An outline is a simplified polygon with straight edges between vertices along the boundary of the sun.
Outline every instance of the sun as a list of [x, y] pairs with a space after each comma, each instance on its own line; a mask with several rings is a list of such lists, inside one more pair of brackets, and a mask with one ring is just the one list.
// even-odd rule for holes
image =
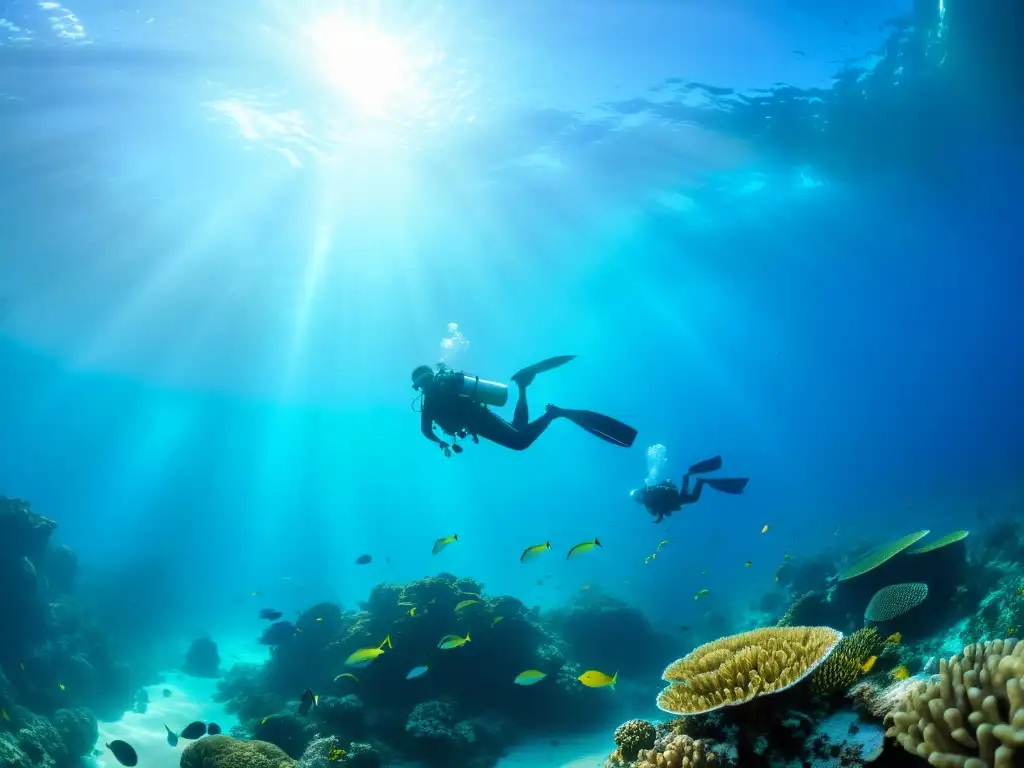
[[372, 114], [382, 114], [391, 101], [410, 85], [413, 74], [412, 67], [400, 42], [382, 33], [374, 26], [343, 15], [335, 15], [318, 20], [312, 31], [312, 41], [315, 55], [319, 66], [328, 80], [344, 94], [360, 112]]

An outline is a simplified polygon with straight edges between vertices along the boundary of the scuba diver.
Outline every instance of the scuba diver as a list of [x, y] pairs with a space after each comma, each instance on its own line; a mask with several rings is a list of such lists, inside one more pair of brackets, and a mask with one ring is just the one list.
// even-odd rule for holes
[[690, 475], [701, 474], [716, 471], [722, 467], [722, 456], [716, 456], [710, 459], [694, 464], [683, 477], [681, 490], [669, 479], [653, 485], [645, 484], [642, 488], [631, 491], [630, 495], [636, 503], [643, 504], [647, 511], [656, 518], [654, 523], [661, 523], [664, 518], [681, 509], [683, 505], [697, 502], [705, 485], [721, 492], [735, 495], [742, 494], [748, 482], [748, 478], [698, 478], [691, 493], [689, 489]]
[[[446, 457], [463, 451], [457, 441], [468, 436], [476, 443], [482, 438], [513, 450], [526, 450], [556, 418], [566, 418], [590, 433], [610, 443], [624, 447], [631, 447], [638, 433], [635, 429], [610, 417], [587, 410], [576, 410], [547, 405], [544, 414], [533, 421], [529, 420], [526, 390], [537, 374], [557, 368], [574, 359], [575, 354], [551, 358], [519, 371], [511, 378], [518, 386], [519, 394], [512, 422], [508, 422], [489, 409], [504, 406], [508, 398], [508, 386], [447, 368], [443, 363], [439, 363], [436, 370], [424, 364], [412, 371], [413, 388], [422, 393], [421, 431], [428, 440], [437, 443]], [[434, 433], [434, 424], [446, 435], [451, 437], [451, 445]]]

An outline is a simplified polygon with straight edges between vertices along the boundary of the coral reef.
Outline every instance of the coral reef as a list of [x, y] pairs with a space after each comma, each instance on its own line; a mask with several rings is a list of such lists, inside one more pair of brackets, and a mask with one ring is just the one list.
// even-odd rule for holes
[[1011, 639], [974, 644], [965, 648], [962, 655], [940, 661], [938, 680], [918, 683], [908, 688], [901, 704], [887, 715], [888, 737], [895, 738], [906, 751], [926, 759], [934, 766], [962, 766], [970, 768], [1011, 768], [1019, 763], [1018, 750], [1024, 750], [1024, 693], [1021, 688], [1021, 679], [1024, 675], [1024, 644]]
[[180, 761], [181, 768], [296, 768], [300, 764], [291, 758], [275, 745], [260, 741], [248, 741], [240, 740], [224, 735], [216, 735], [203, 738], [188, 745], [182, 753]]
[[182, 671], [191, 676], [214, 678], [220, 675], [220, 657], [216, 643], [210, 637], [201, 637], [194, 639], [187, 651]]
[[929, 594], [928, 584], [917, 582], [910, 582], [890, 585], [879, 590], [871, 599], [865, 609], [864, 616], [866, 621], [878, 624], [889, 622], [906, 614], [923, 603]]
[[620, 759], [627, 761], [634, 761], [641, 750], [652, 750], [655, 744], [656, 734], [655, 727], [645, 720], [630, 720], [618, 727], [614, 734], [614, 739]]
[[842, 634], [828, 627], [772, 627], [734, 635], [701, 646], [667, 667], [662, 678], [670, 683], [658, 697], [657, 704], [662, 710], [675, 714], [697, 714], [744, 703], [757, 697], [782, 691], [794, 685], [811, 673], [826, 659], [842, 638]]
[[814, 671], [811, 677], [812, 690], [820, 694], [831, 694], [844, 692], [861, 677], [863, 666], [868, 659], [881, 651], [883, 642], [875, 628], [865, 628], [853, 634], [842, 638], [832, 653]]

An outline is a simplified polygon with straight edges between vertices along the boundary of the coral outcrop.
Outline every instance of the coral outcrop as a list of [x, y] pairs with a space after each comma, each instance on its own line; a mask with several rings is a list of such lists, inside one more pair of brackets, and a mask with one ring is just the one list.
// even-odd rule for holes
[[191, 676], [213, 678], [220, 676], [220, 658], [217, 645], [210, 637], [201, 637], [193, 640], [186, 653], [182, 671]]
[[298, 768], [299, 763], [291, 758], [275, 745], [260, 741], [250, 741], [240, 740], [224, 735], [216, 735], [203, 738], [188, 745], [182, 753], [180, 760], [180, 768]]
[[871, 599], [865, 609], [864, 616], [866, 621], [878, 624], [888, 622], [903, 616], [923, 603], [928, 596], [929, 589], [927, 584], [919, 582], [911, 582], [890, 585], [879, 590]]
[[618, 727], [614, 734], [614, 739], [620, 759], [628, 762], [636, 760], [640, 750], [653, 750], [656, 738], [656, 730], [652, 724], [644, 720], [630, 720]]

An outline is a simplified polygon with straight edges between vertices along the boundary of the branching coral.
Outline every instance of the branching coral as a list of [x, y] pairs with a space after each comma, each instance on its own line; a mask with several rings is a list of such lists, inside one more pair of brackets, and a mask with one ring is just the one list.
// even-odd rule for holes
[[842, 633], [827, 627], [775, 627], [755, 630], [723, 638], [700, 646], [668, 667], [662, 677], [671, 684], [658, 695], [657, 703], [660, 709], [675, 714], [695, 714], [747, 702], [759, 696], [776, 693], [791, 687], [811, 673], [826, 659], [842, 638]]
[[616, 729], [614, 736], [614, 740], [621, 758], [626, 761], [630, 762], [635, 761], [640, 750], [649, 750], [654, 748], [656, 737], [656, 731], [652, 724], [644, 720], [635, 719], [625, 722]]
[[709, 768], [720, 765], [715, 754], [705, 749], [701, 742], [683, 734], [677, 734], [660, 750], [641, 750], [635, 768]]
[[260, 741], [240, 741], [224, 735], [215, 735], [192, 742], [182, 753], [180, 764], [181, 768], [297, 768], [298, 764], [275, 745]]
[[1024, 750], [1024, 695], [1020, 681], [1024, 674], [1024, 644], [1011, 639], [976, 644], [966, 647], [962, 654], [940, 662], [938, 681], [920, 682], [909, 688], [900, 704], [885, 720], [890, 726], [886, 735], [895, 738], [906, 751], [924, 758], [939, 768], [1010, 768], [1020, 764], [1018, 750]]
[[820, 694], [832, 694], [844, 691], [856, 682], [862, 673], [862, 666], [870, 657], [879, 653], [884, 644], [875, 628], [864, 628], [841, 640], [833, 652], [814, 672], [811, 679], [812, 690]]
[[885, 587], [874, 594], [867, 606], [864, 613], [865, 620], [876, 623], [891, 621], [905, 614], [920, 605], [928, 596], [928, 584], [919, 582], [893, 584]]

